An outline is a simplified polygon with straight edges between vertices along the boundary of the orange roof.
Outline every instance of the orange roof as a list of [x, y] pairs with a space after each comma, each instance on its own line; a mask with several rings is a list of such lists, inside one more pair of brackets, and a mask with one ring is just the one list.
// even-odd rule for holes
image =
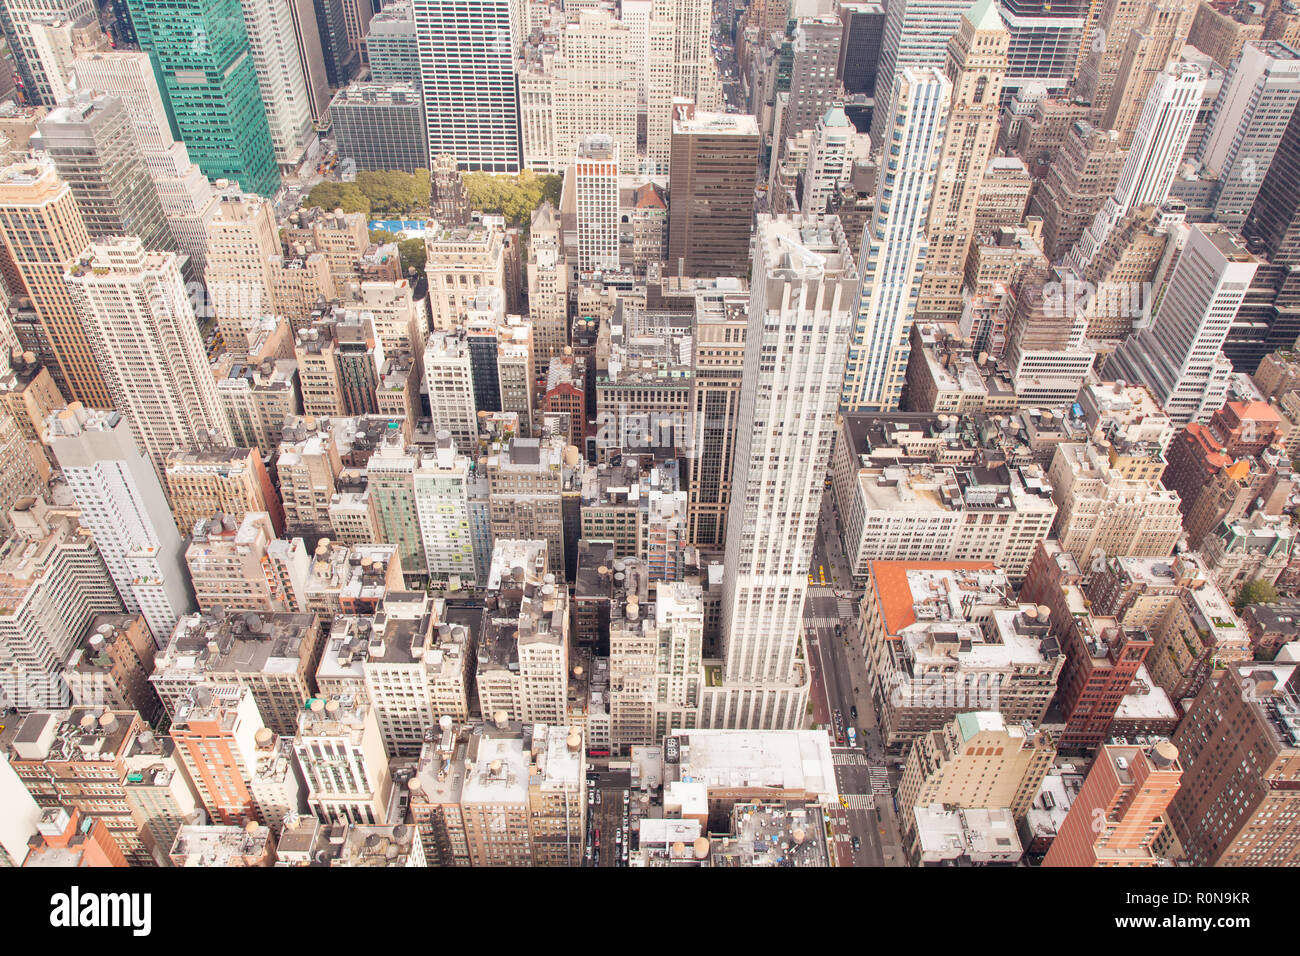
[[1241, 459], [1228, 466], [1226, 470], [1228, 478], [1234, 481], [1241, 481], [1248, 477], [1250, 473], [1250, 465], [1249, 461], [1245, 459]]
[[1240, 420], [1251, 419], [1257, 421], [1280, 422], [1280, 417], [1274, 408], [1266, 402], [1258, 401], [1250, 402], [1229, 402], [1228, 404]]
[[650, 208], [667, 209], [666, 204], [655, 183], [647, 183], [635, 189], [635, 208], [642, 209]]
[[873, 561], [870, 565], [869, 572], [884, 625], [886, 639], [895, 640], [901, 630], [915, 623], [914, 602], [906, 576], [909, 570], [994, 570], [996, 566], [990, 562], [966, 562], [920, 561], [907, 562]]

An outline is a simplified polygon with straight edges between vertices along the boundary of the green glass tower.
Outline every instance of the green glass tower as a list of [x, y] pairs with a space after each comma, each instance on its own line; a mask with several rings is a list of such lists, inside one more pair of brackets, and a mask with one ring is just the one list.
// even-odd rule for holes
[[243, 190], [272, 198], [280, 186], [280, 176], [239, 0], [128, 0], [141, 49], [149, 52], [182, 139], [194, 161], [208, 178], [236, 180]]

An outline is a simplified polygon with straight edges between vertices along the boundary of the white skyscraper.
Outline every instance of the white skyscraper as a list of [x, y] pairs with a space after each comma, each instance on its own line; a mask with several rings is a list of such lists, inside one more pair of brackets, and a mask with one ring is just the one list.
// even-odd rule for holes
[[1205, 72], [1196, 64], [1171, 64], [1154, 82], [1142, 111], [1130, 149], [1125, 159], [1113, 196], [1108, 199], [1067, 257], [1066, 264], [1082, 272], [1111, 231], [1129, 212], [1144, 205], [1160, 206], [1166, 199], [1183, 156], [1201, 105], [1206, 79]]
[[54, 89], [46, 72], [46, 60], [40, 47], [41, 34], [32, 25], [63, 21], [76, 21], [84, 17], [97, 15], [94, 0], [4, 0], [0, 14], [0, 23], [9, 42], [19, 74], [24, 83], [27, 102], [49, 106], [56, 105]]
[[772, 218], [760, 215], [755, 238], [753, 276], [726, 545], [722, 617], [724, 664], [721, 686], [705, 688], [702, 727], [796, 729], [803, 725], [810, 678], [800, 654], [803, 607], [822, 492], [833, 437], [845, 357], [856, 312], [857, 270], [838, 218]]
[[1215, 204], [1215, 220], [1232, 228], [1240, 229], [1255, 199], [1300, 96], [1300, 53], [1280, 42], [1261, 44], [1247, 42], [1222, 83], [1213, 114], [1198, 153], [1204, 176], [1220, 180], [1219, 192]]
[[240, 0], [251, 52], [266, 113], [277, 163], [289, 168], [297, 166], [312, 147], [316, 138], [306, 80], [298, 49], [298, 42], [290, 9], [290, 0]]
[[469, 513], [469, 459], [459, 454], [449, 431], [439, 431], [436, 436], [434, 455], [425, 455], [412, 474], [416, 511], [423, 540], [428, 573], [431, 581], [446, 581], [450, 575], [458, 575], [470, 582], [475, 578], [475, 565]]
[[446, 0], [413, 0], [430, 157], [450, 153], [464, 170], [504, 173], [519, 172], [522, 161], [515, 71], [518, 28], [512, 21], [513, 5], [509, 0], [480, 0], [472, 4]]
[[1103, 377], [1146, 384], [1175, 423], [1203, 422], [1224, 404], [1232, 365], [1220, 351], [1259, 263], [1230, 231], [1217, 223], [1192, 226], [1149, 328], [1140, 330], [1123, 343], [1106, 363]]
[[118, 412], [90, 411], [75, 403], [47, 419], [48, 440], [81, 513], [81, 522], [90, 530], [127, 611], [143, 615], [158, 646], [169, 641], [179, 617], [195, 610], [184, 559], [184, 548], [157, 473], [141, 453], [124, 417]]
[[858, 133], [846, 116], [842, 107], [834, 106], [826, 111], [814, 130], [809, 152], [800, 209], [806, 215], [820, 215], [825, 212], [827, 200], [838, 193], [850, 180], [856, 159], [866, 159], [870, 146], [869, 136]]
[[477, 447], [478, 432], [471, 357], [465, 334], [461, 332], [436, 332], [431, 334], [425, 348], [423, 364], [433, 426], [436, 430], [449, 430], [458, 448], [472, 449]]
[[926, 221], [950, 106], [951, 84], [936, 67], [902, 70], [892, 95], [894, 122], [884, 133], [882, 166], [874, 212], [864, 231], [859, 268], [862, 277], [857, 322], [845, 372], [842, 402], [846, 409], [858, 411], [883, 411], [897, 409], [910, 353], [909, 338], [927, 252]]
[[870, 133], [874, 145], [888, 148], [890, 144], [884, 140], [885, 129], [892, 121], [892, 112], [882, 107], [898, 76], [907, 68], [944, 68], [948, 41], [958, 31], [962, 14], [973, 5], [973, 0], [895, 0], [887, 5], [876, 82], [877, 106], [873, 114]]
[[619, 178], [620, 150], [612, 138], [602, 133], [585, 137], [579, 144], [573, 172], [577, 214], [577, 231], [580, 271], [617, 271], [619, 264]]
[[161, 474], [165, 455], [171, 450], [207, 441], [231, 445], [229, 426], [218, 399], [216, 386], [175, 254], [146, 251], [138, 238], [125, 237], [93, 243], [66, 276], [70, 296], [85, 327], [115, 407], [126, 416], [139, 443]]

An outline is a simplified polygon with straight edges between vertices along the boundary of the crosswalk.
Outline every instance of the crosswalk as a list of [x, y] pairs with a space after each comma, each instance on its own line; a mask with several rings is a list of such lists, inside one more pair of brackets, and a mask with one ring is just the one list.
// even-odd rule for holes
[[853, 600], [842, 598], [837, 598], [837, 606], [840, 617], [845, 620], [850, 620], [854, 618], [856, 613], [856, 608]]
[[864, 766], [869, 765], [869, 760], [861, 753], [855, 750], [842, 750], [836, 749], [832, 751], [834, 764], [837, 766]]
[[842, 798], [848, 806], [848, 809], [857, 810], [875, 810], [875, 799], [874, 794], [841, 794]]
[[887, 796], [891, 796], [892, 792], [887, 771], [883, 768], [879, 767], [870, 767], [868, 772], [873, 793], [881, 794]]
[[813, 628], [832, 628], [838, 624], [842, 625], [846, 623], [845, 619], [835, 617], [823, 616], [805, 617], [805, 626]]

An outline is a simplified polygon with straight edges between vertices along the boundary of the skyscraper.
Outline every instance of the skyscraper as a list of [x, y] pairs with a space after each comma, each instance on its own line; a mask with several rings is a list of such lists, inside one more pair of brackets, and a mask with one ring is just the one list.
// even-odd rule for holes
[[702, 727], [798, 729], [805, 719], [810, 680], [801, 656], [803, 607], [825, 475], [828, 465], [846, 352], [856, 310], [857, 271], [838, 218], [797, 219], [760, 217], [756, 231], [752, 289], [727, 536], [722, 611], [723, 671], [720, 685], [704, 689]]
[[585, 136], [580, 142], [573, 168], [573, 182], [576, 195], [579, 271], [617, 271], [619, 264], [619, 186], [620, 152], [617, 144], [607, 134]]
[[515, 59], [518, 25], [513, 22], [511, 0], [485, 0], [467, 7], [452, 0], [413, 0], [430, 157], [451, 152], [464, 170], [503, 173], [519, 172], [522, 164]]
[[1204, 421], [1224, 403], [1231, 366], [1221, 351], [1229, 329], [1260, 262], [1227, 230], [1214, 224], [1193, 226], [1158, 305], [1152, 324], [1126, 340], [1105, 364], [1105, 378], [1146, 383], [1174, 422]]
[[32, 26], [57, 21], [75, 21], [87, 16], [95, 17], [96, 6], [93, 0], [3, 0], [0, 4], [0, 24], [13, 56], [27, 102], [52, 106], [56, 105], [54, 91], [44, 68], [38, 45], [40, 38]]
[[946, 75], [953, 88], [937, 178], [927, 217], [928, 252], [916, 309], [919, 319], [960, 318], [965, 263], [973, 234], [977, 201], [984, 172], [992, 156], [998, 135], [999, 99], [1007, 64], [1006, 56], [1010, 37], [999, 15], [996, 0], [982, 0], [962, 15], [957, 33], [948, 42]]
[[265, 111], [276, 161], [282, 167], [293, 169], [301, 162], [315, 140], [312, 108], [290, 8], [295, 0], [240, 0], [251, 54]]
[[693, 103], [679, 102], [673, 108], [667, 272], [699, 277], [748, 274], [758, 152], [761, 138], [756, 119], [749, 115], [697, 112]]
[[146, 250], [138, 238], [122, 237], [93, 243], [67, 273], [69, 294], [86, 329], [88, 339], [100, 363], [114, 407], [126, 416], [138, 442], [161, 476], [168, 451], [210, 441], [231, 445], [228, 423], [217, 398], [216, 387], [175, 254]]
[[126, 107], [117, 97], [82, 92], [51, 112], [37, 125], [44, 148], [60, 175], [71, 187], [91, 239], [136, 235], [149, 250], [170, 251], [176, 248], [156, 187], [148, 171]]
[[11, 166], [0, 172], [0, 235], [21, 286], [30, 300], [55, 362], [51, 371], [64, 396], [98, 408], [112, 408], [109, 393], [83, 326], [74, 309], [63, 275], [66, 269], [88, 246], [90, 239], [71, 187], [59, 178], [53, 165], [28, 163]]
[[89, 411], [75, 404], [53, 415], [48, 422], [48, 440], [79, 508], [82, 522], [90, 530], [128, 612], [142, 613], [159, 648], [169, 641], [179, 617], [195, 609], [184, 562], [182, 540], [167, 504], [159, 476], [140, 451], [121, 413]]
[[887, 129], [892, 125], [894, 112], [890, 104], [897, 79], [906, 68], [944, 68], [948, 41], [957, 32], [962, 15], [971, 5], [970, 0], [897, 0], [886, 4], [884, 32], [876, 81], [876, 107], [872, 115], [871, 135], [873, 144], [883, 144]]
[[1114, 130], [1119, 134], [1121, 146], [1128, 146], [1140, 131], [1144, 103], [1150, 90], [1170, 61], [1178, 58], [1185, 43], [1199, 4], [1196, 0], [1156, 0], [1148, 3], [1144, 16], [1126, 38], [1123, 53], [1105, 112], [1098, 114], [1104, 127]]
[[897, 77], [892, 96], [894, 120], [888, 129], [889, 159], [884, 169], [874, 210], [862, 239], [860, 304], [844, 378], [842, 403], [848, 411], [880, 411], [897, 409], [910, 353], [910, 333], [927, 252], [925, 223], [928, 198], [932, 195], [953, 86], [936, 68], [905, 68]]
[[836, 17], [828, 16], [798, 20], [793, 40], [793, 55], [788, 103], [782, 116], [781, 145], [804, 130], [810, 130], [832, 105], [841, 99], [841, 89], [837, 74], [843, 26]]
[[163, 82], [179, 132], [193, 158], [209, 179], [235, 179], [248, 191], [272, 197], [281, 183], [265, 107], [239, 0], [129, 0], [141, 48], [149, 53]]

